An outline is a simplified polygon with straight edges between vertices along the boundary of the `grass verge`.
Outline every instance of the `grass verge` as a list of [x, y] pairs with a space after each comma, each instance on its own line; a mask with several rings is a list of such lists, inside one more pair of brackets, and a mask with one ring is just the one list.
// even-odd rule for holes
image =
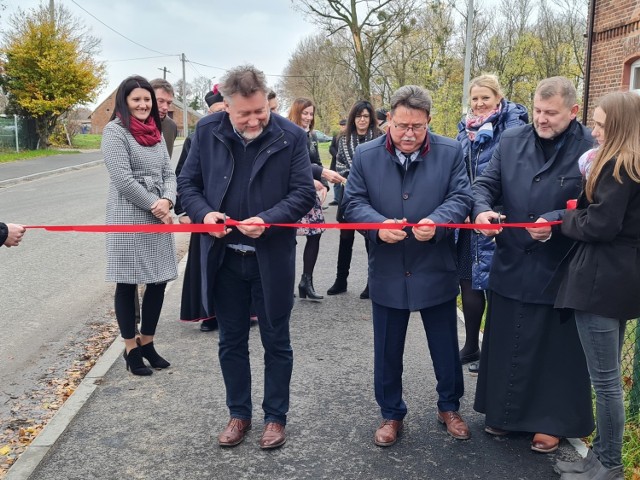
[[0, 151], [0, 163], [4, 163], [22, 160], [37, 158], [45, 156], [49, 156], [62, 154], [81, 153], [74, 150], [63, 151], [55, 150], [26, 150], [19, 152]]

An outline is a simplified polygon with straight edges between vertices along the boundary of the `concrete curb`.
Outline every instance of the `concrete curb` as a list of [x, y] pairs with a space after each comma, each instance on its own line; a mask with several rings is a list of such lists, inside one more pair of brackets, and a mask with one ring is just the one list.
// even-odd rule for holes
[[[91, 396], [115, 362], [121, 357], [123, 349], [123, 342], [118, 336], [83, 379], [74, 392], [65, 402], [59, 410], [17, 460], [8, 471], [5, 480], [24, 480], [29, 478], [75, 417]], [[184, 273], [188, 254], [185, 254], [178, 266], [178, 278]], [[165, 293], [169, 292], [177, 282], [173, 281], [168, 284]]]
[[104, 163], [103, 159], [84, 163], [82, 164], [65, 167], [53, 170], [45, 171], [33, 174], [6, 180], [0, 181], [0, 188], [35, 180], [53, 175], [65, 173], [71, 171], [78, 170], [100, 165]]

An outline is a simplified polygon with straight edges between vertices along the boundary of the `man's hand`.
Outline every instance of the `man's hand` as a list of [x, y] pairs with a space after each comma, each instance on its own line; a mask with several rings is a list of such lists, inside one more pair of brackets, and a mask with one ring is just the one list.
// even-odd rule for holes
[[[527, 232], [531, 235], [532, 239], [543, 242], [547, 240], [551, 237], [551, 226], [546, 226], [540, 227], [532, 227], [526, 228]], [[535, 224], [536, 223], [545, 223], [549, 221], [541, 217], [536, 220]]]
[[[399, 229], [381, 229], [377, 232], [379, 237], [383, 242], [393, 244], [399, 242], [403, 240], [407, 237], [407, 233], [403, 230]], [[387, 219], [382, 223], [389, 223], [394, 224], [401, 223], [405, 223], [406, 219], [399, 220], [393, 219]]]
[[263, 233], [266, 227], [258, 225], [243, 225], [246, 224], [264, 224], [264, 220], [262, 218], [255, 216], [242, 221], [237, 225], [238, 230], [245, 235], [251, 238], [256, 238], [260, 237]]
[[320, 203], [323, 204], [326, 198], [327, 194], [327, 187], [326, 187], [320, 182], [316, 180], [314, 180], [314, 186], [317, 194], [320, 200]]
[[436, 227], [432, 226], [435, 222], [428, 218], [422, 218], [417, 224], [423, 224], [426, 226], [414, 227], [411, 229], [417, 241], [427, 241], [431, 240], [434, 236], [436, 231]]
[[[490, 224], [497, 220], [502, 221], [506, 218], [505, 216], [493, 211], [486, 211], [482, 212], [476, 216], [474, 223], [479, 224]], [[502, 228], [498, 227], [497, 229], [482, 229], [477, 232], [480, 233], [488, 237], [492, 237], [502, 232]]]
[[[224, 223], [226, 216], [222, 213], [213, 211], [209, 213], [205, 216], [203, 220], [203, 224], [215, 224]], [[221, 231], [213, 232], [209, 232], [210, 235], [218, 238], [222, 238], [231, 232], [231, 228], [226, 228]]]
[[[171, 204], [168, 199], [160, 198], [152, 204], [151, 209], [151, 213], [157, 218], [161, 220], [169, 214], [171, 208]], [[168, 222], [163, 222], [166, 223]]]
[[322, 174], [322, 178], [323, 178], [331, 183], [335, 184], [344, 183], [346, 182], [346, 179], [336, 172], [332, 170], [325, 168], [323, 168]]
[[23, 225], [17, 224], [12, 224], [7, 224], [8, 231], [8, 235], [5, 241], [4, 246], [9, 247], [18, 246], [22, 239], [26, 230]]
[[183, 215], [178, 217], [178, 220], [180, 224], [191, 224], [192, 222], [189, 216], [185, 215]]

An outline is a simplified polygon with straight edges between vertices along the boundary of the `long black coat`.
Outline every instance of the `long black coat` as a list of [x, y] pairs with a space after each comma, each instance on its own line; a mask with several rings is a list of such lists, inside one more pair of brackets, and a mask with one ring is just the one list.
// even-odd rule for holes
[[622, 185], [613, 178], [614, 161], [610, 161], [603, 169], [595, 188], [593, 203], [589, 203], [584, 194], [580, 196], [577, 209], [566, 211], [561, 233], [577, 241], [567, 261], [563, 262], [564, 272], [557, 296], [555, 306], [579, 310], [611, 318], [625, 320], [640, 317], [640, 296], [638, 290], [640, 283], [640, 185], [629, 178], [625, 170], [621, 171]]
[[[270, 121], [262, 135], [262, 147], [254, 161], [250, 181], [246, 191], [250, 216], [259, 216], [266, 223], [295, 223], [313, 207], [316, 195], [312, 177], [306, 133], [299, 127], [279, 115], [271, 115]], [[227, 137], [234, 134], [226, 111], [204, 117], [198, 123], [187, 158], [178, 180], [178, 188], [182, 206], [194, 223], [201, 223], [208, 213], [220, 210], [234, 171], [234, 163]], [[292, 291], [294, 286], [296, 242], [295, 228], [270, 227], [255, 241], [255, 245], [261, 276], [267, 314], [272, 319], [289, 313], [293, 305]], [[201, 256], [202, 265], [208, 265], [208, 270], [203, 268], [202, 285], [203, 294], [211, 290], [224, 254], [224, 241], [220, 241], [209, 235], [202, 235]]]
[[[489, 164], [472, 186], [474, 196], [473, 219], [481, 212], [491, 210], [497, 205], [502, 205], [507, 222], [535, 222], [540, 216], [550, 221], [561, 219], [568, 199], [576, 199], [581, 191], [582, 177], [578, 168], [578, 157], [593, 146], [593, 139], [588, 129], [573, 120], [565, 134], [563, 145], [557, 153], [547, 161], [538, 142], [532, 124], [505, 130]], [[558, 266], [572, 245], [572, 241], [561, 234], [559, 228], [553, 227], [551, 239], [545, 243], [534, 240], [524, 228], [505, 228], [496, 238], [496, 248], [490, 273], [489, 288], [508, 298], [528, 303], [553, 305], [555, 292], [546, 288]]]

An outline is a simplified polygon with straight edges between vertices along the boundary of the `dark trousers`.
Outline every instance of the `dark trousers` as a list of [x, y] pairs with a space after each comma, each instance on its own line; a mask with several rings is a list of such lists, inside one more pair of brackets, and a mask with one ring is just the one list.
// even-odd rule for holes
[[[138, 285], [134, 284], [117, 283], [114, 298], [115, 312], [121, 335], [125, 339], [133, 339], [136, 334], [136, 311], [141, 311], [136, 300], [138, 297]], [[166, 282], [157, 284], [147, 284], [143, 295], [140, 334], [154, 336], [156, 331], [164, 299]]]
[[[382, 417], [386, 419], [402, 420], [408, 411], [402, 395], [403, 354], [410, 312], [408, 309], [395, 309], [374, 303], [372, 309], [374, 336], [374, 383], [376, 400], [381, 409]], [[456, 307], [455, 298], [442, 304], [420, 310], [422, 320], [437, 382], [438, 401], [437, 406], [440, 411], [458, 411], [461, 398], [464, 392], [464, 385], [458, 347]]]
[[265, 311], [264, 297], [259, 268], [256, 256], [242, 256], [227, 249], [223, 262], [216, 275], [213, 295], [219, 329], [219, 358], [226, 390], [226, 400], [231, 416], [242, 419], [250, 419], [252, 415], [251, 388], [251, 374], [248, 344], [250, 328], [250, 307], [253, 301], [259, 320], [259, 329], [264, 352], [264, 361], [265, 365], [263, 410], [265, 422], [274, 422], [286, 424], [286, 417], [289, 407], [289, 390], [293, 364], [293, 353], [290, 341], [289, 323], [290, 314], [277, 318], [268, 318]]

